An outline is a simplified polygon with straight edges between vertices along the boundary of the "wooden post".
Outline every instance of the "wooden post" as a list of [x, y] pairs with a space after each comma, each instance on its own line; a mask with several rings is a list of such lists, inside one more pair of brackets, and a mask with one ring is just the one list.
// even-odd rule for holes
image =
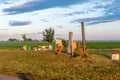
[[84, 22], [81, 22], [82, 34], [82, 38], [83, 50], [83, 51], [86, 56], [86, 44], [85, 35]]

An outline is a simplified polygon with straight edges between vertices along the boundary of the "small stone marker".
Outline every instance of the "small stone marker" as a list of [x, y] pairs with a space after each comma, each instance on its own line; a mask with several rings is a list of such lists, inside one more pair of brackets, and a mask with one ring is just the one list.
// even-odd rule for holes
[[53, 50], [53, 46], [51, 45], [49, 45], [49, 50]]
[[56, 39], [55, 42], [58, 46], [59, 47], [63, 46], [62, 45], [62, 40], [60, 39]]
[[112, 60], [119, 60], [119, 53], [115, 52], [113, 52], [112, 55]]
[[37, 50], [40, 51], [42, 49], [38, 47]]
[[22, 50], [27, 51], [27, 46], [25, 44], [22, 48]]
[[32, 48], [35, 50], [33, 51], [38, 51], [38, 49], [36, 48]]

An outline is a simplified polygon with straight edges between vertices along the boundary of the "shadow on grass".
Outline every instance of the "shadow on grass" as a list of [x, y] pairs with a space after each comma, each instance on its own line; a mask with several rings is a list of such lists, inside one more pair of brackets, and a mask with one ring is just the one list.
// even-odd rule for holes
[[[4, 68], [4, 67], [1, 67], [0, 72], [1, 74], [3, 74], [3, 75], [16, 76], [18, 78], [18, 80], [36, 80], [36, 79], [34, 79], [33, 75], [29, 73], [22, 73], [22, 72], [17, 72], [17, 70], [14, 69], [10, 69], [10, 68]], [[7, 79], [4, 79], [7, 80]], [[9, 79], [12, 80], [12, 79]], [[14, 79], [17, 80], [17, 79]], [[0, 79], [1, 80], [1, 78]], [[38, 79], [37, 80], [38, 80]]]
[[119, 68], [120, 66], [120, 60], [113, 60], [112, 62], [118, 66]]
[[35, 80], [31, 74], [18, 73], [18, 77], [22, 80]]

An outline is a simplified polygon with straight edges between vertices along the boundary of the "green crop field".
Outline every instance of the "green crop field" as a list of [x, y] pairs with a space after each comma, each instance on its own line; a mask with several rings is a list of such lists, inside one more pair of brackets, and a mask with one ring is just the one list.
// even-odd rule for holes
[[45, 42], [26, 42], [28, 43], [20, 42], [0, 42], [0, 49], [20, 49], [25, 45], [27, 45], [31, 47], [31, 48], [40, 46], [45, 45], [49, 45], [49, 43]]
[[[0, 49], [17, 49], [22, 48], [22, 46], [27, 44], [27, 45], [31, 47], [31, 48], [40, 46], [45, 45], [49, 45], [49, 43], [45, 42], [30, 42], [26, 43], [22, 42], [0, 42]], [[111, 41], [105, 41], [107, 42], [103, 41], [105, 42], [101, 41], [102, 42], [98, 41], [100, 42], [95, 41], [97, 42], [94, 41], [92, 42], [87, 42], [86, 44], [88, 49], [107, 49], [120, 48], [120, 41], [113, 41], [115, 42]]]
[[97, 42], [87, 42], [87, 46], [88, 48], [97, 49], [107, 49], [120, 48], [120, 41], [105, 41], [107, 42], [103, 41], [99, 42], [95, 41]]

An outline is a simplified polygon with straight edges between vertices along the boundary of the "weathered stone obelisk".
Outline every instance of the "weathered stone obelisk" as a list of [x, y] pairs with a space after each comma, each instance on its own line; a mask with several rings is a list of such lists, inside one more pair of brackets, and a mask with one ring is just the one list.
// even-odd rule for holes
[[69, 32], [69, 38], [68, 49], [68, 53], [69, 53], [72, 55], [70, 56], [74, 56], [74, 52], [73, 45], [73, 32]]

